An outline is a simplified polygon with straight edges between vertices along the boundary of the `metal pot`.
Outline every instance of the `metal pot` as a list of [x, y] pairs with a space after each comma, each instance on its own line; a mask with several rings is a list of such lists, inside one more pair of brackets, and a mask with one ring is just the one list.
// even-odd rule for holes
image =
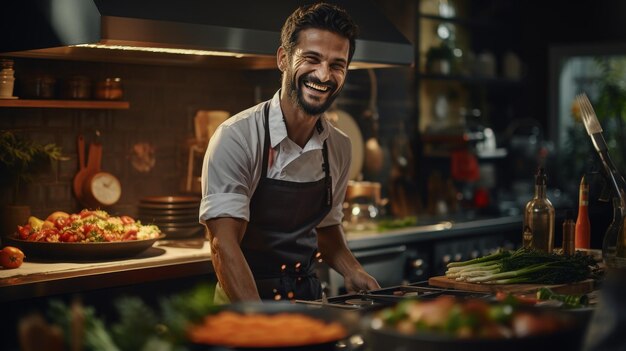
[[366, 200], [366, 201], [377, 205], [381, 203], [381, 184], [377, 182], [359, 181], [348, 181], [348, 183], [345, 198], [346, 202], [352, 202], [357, 201], [360, 199]]
[[386, 205], [387, 199], [381, 199], [381, 184], [377, 182], [357, 181], [349, 181], [346, 192], [345, 200], [343, 208], [344, 212], [344, 228], [347, 230], [368, 230], [375, 229], [376, 225], [375, 222], [380, 216], [382, 208]]

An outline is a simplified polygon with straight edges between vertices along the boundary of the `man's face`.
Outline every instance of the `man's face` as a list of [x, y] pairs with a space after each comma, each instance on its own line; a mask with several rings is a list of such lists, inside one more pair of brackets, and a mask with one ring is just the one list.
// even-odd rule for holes
[[309, 115], [317, 116], [327, 110], [343, 88], [348, 66], [349, 40], [339, 35], [329, 31], [317, 29], [307, 29], [300, 32], [298, 44], [295, 48], [291, 57], [284, 56], [285, 63], [283, 71], [283, 87], [290, 97], [291, 101]]

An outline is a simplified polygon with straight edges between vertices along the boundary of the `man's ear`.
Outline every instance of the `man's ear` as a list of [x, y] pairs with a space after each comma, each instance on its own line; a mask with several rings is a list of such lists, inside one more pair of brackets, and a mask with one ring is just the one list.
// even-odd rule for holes
[[285, 50], [281, 47], [278, 48], [277, 53], [277, 65], [280, 71], [283, 72], [286, 70], [287, 64], [287, 55]]

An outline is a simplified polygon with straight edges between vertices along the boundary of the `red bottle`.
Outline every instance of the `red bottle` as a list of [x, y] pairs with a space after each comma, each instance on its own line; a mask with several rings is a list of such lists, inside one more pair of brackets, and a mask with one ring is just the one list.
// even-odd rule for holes
[[589, 186], [586, 181], [585, 176], [583, 176], [580, 184], [579, 197], [579, 205], [578, 216], [576, 221], [575, 232], [575, 245], [576, 249], [590, 249], [590, 224], [588, 212], [588, 198]]

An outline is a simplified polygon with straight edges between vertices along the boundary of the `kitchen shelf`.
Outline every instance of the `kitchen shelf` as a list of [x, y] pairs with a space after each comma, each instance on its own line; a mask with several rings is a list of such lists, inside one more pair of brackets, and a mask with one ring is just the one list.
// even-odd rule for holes
[[484, 85], [502, 87], [515, 87], [520, 86], [523, 82], [522, 80], [518, 80], [503, 78], [491, 77], [471, 76], [457, 75], [451, 74], [447, 75], [443, 74], [419, 73], [417, 76], [418, 78], [423, 80], [444, 81], [450, 81], [459, 82], [467, 84]]
[[469, 27], [475, 27], [479, 28], [482, 27], [486, 29], [491, 28], [497, 28], [494, 24], [485, 20], [471, 19], [462, 18], [458, 17], [445, 17], [437, 15], [423, 14], [419, 14], [420, 19], [426, 19], [436, 21], [452, 23], [461, 25]]
[[77, 109], [129, 109], [131, 104], [127, 101], [115, 101], [93, 100], [51, 100], [19, 99], [0, 99], [0, 107], [34, 108], [54, 108]]

